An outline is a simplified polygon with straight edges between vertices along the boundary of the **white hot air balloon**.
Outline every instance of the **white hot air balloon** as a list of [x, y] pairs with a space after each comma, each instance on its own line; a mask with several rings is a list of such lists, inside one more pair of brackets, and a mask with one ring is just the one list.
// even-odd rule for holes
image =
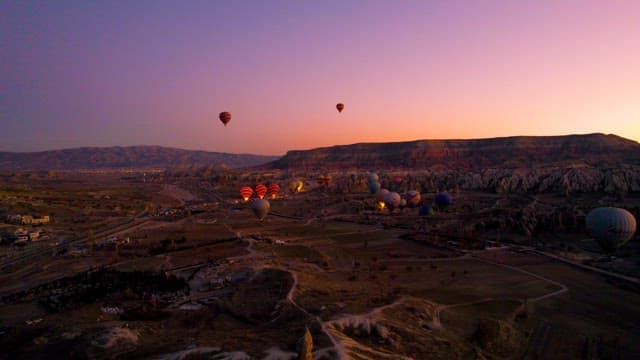
[[390, 192], [386, 194], [385, 199], [385, 203], [387, 207], [391, 210], [392, 210], [399, 207], [401, 203], [402, 198], [401, 197], [397, 192]]

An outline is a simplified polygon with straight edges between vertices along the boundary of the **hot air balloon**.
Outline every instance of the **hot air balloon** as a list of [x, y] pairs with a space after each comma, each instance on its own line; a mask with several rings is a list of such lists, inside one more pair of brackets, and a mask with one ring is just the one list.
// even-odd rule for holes
[[376, 194], [376, 201], [379, 202], [384, 202], [385, 200], [386, 195], [389, 193], [389, 190], [385, 189], [380, 189]]
[[251, 187], [247, 186], [243, 186], [240, 190], [240, 193], [242, 198], [245, 202], [249, 200], [253, 193], [253, 189]]
[[336, 105], [336, 109], [341, 113], [342, 112], [344, 108], [344, 104], [343, 103], [339, 103]]
[[275, 199], [279, 193], [280, 192], [280, 188], [279, 184], [275, 183], [271, 183], [268, 187], [268, 193], [272, 199]]
[[447, 192], [441, 192], [437, 194], [435, 198], [435, 202], [438, 207], [438, 208], [443, 210], [447, 208], [452, 203], [452, 199], [451, 195]]
[[387, 207], [392, 211], [400, 206], [401, 202], [401, 196], [396, 192], [388, 192], [385, 196], [385, 201], [384, 201]]
[[303, 188], [304, 184], [301, 180], [294, 180], [289, 183], [289, 188], [290, 192], [295, 193], [297, 193], [301, 192], [302, 188]]
[[268, 200], [262, 199], [257, 199], [252, 202], [251, 207], [252, 210], [257, 218], [261, 221], [263, 221], [270, 209], [270, 204]]
[[419, 206], [421, 201], [421, 196], [419, 192], [415, 190], [410, 190], [405, 194], [405, 198], [407, 202], [407, 206], [410, 208], [415, 208]]
[[591, 210], [586, 218], [586, 227], [587, 231], [599, 244], [607, 253], [613, 253], [618, 248], [628, 242], [633, 236], [636, 230], [637, 223], [633, 215], [628, 211], [624, 209], [611, 207], [602, 207]]
[[375, 194], [380, 190], [381, 186], [382, 185], [378, 182], [376, 181], [374, 182], [368, 182], [367, 186], [371, 194]]
[[265, 196], [267, 191], [267, 187], [265, 185], [261, 184], [257, 184], [255, 187], [255, 192], [259, 199], [263, 199]]
[[385, 207], [385, 200], [386, 196], [389, 192], [389, 190], [385, 189], [380, 189], [375, 195], [378, 206], [381, 209]]
[[219, 118], [220, 120], [224, 125], [226, 128], [227, 123], [230, 121], [232, 116], [230, 112], [222, 112], [219, 114]]
[[406, 199], [402, 198], [400, 202], [399, 207], [400, 209], [404, 209], [407, 205], [407, 203]]
[[420, 206], [419, 210], [419, 214], [420, 216], [424, 216], [433, 214], [433, 210], [431, 206], [429, 205], [423, 204], [425, 205]]

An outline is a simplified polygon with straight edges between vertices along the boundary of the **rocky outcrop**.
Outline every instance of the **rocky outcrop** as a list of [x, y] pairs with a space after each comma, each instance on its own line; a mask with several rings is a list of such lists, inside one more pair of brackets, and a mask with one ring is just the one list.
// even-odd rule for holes
[[177, 149], [157, 146], [132, 146], [130, 147], [93, 147], [25, 153], [0, 152], [0, 170], [12, 171], [21, 170], [67, 170], [90, 169], [139, 168], [163, 168], [171, 166], [189, 166], [193, 165], [235, 168], [248, 167], [264, 164], [276, 159], [278, 157], [244, 154], [235, 154]]
[[[624, 164], [617, 166], [592, 166], [588, 165], [556, 166], [533, 168], [517, 168], [509, 169], [491, 168], [479, 170], [451, 169], [433, 169], [400, 172], [386, 171], [379, 171], [381, 187], [402, 193], [411, 190], [417, 190], [423, 193], [430, 193], [442, 190], [453, 191], [457, 190], [478, 191], [505, 194], [516, 194], [561, 193], [567, 196], [580, 193], [601, 192], [617, 195], [640, 191], [640, 165], [629, 165]], [[335, 176], [331, 190], [340, 193], [362, 192], [367, 191], [365, 176], [362, 172], [358, 174]], [[403, 181], [399, 184], [391, 180], [397, 176], [401, 176]]]
[[640, 143], [614, 135], [596, 134], [553, 136], [526, 136], [485, 139], [457, 140], [426, 140], [390, 143], [365, 143], [337, 146], [301, 151], [290, 151], [282, 158], [270, 164], [273, 168], [310, 170], [319, 169], [374, 169], [378, 171], [384, 169], [455, 169], [476, 170], [488, 168], [513, 169], [555, 165], [567, 166], [573, 164], [601, 165], [640, 164]]

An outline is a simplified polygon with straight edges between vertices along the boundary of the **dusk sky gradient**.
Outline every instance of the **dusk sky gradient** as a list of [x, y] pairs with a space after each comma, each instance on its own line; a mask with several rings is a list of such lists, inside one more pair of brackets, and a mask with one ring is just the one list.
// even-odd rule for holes
[[[0, 1], [0, 151], [31, 151], [85, 146], [154, 145], [237, 153], [284, 154], [287, 150], [355, 143], [447, 138], [467, 138], [604, 132], [640, 141], [640, 1], [517, 1], [390, 0], [386, 1], [212, 1]], [[226, 128], [217, 119], [219, 111], [231, 111], [234, 117]], [[335, 103], [345, 102], [345, 112], [337, 114]]]

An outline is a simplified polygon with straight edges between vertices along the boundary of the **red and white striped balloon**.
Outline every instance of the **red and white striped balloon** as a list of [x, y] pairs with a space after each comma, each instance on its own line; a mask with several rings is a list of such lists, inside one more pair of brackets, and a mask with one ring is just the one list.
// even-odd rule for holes
[[275, 183], [271, 183], [268, 187], [268, 193], [272, 199], [275, 199], [278, 195], [280, 191], [280, 187], [279, 184]]
[[249, 200], [253, 193], [253, 189], [249, 186], [243, 186], [240, 190], [240, 194], [242, 198], [245, 202]]
[[261, 184], [257, 184], [255, 187], [255, 191], [259, 199], [264, 199], [265, 196], [267, 192], [267, 188], [265, 185]]

